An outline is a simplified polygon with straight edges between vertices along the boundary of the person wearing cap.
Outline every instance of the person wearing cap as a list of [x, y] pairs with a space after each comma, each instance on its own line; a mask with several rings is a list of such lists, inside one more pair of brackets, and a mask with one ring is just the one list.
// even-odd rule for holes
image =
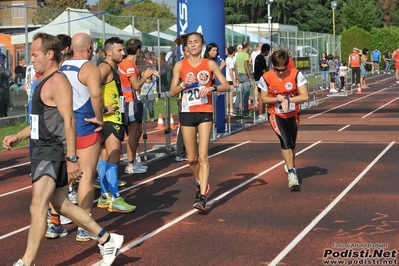
[[352, 78], [353, 86], [358, 85], [360, 85], [360, 56], [359, 52], [361, 52], [361, 50], [355, 47], [354, 46], [353, 51], [349, 56], [348, 61], [348, 65], [352, 70]]
[[395, 73], [396, 83], [399, 84], [399, 45], [397, 46], [395, 51], [393, 51], [392, 55], [392, 59], [395, 65], [395, 70], [396, 68]]

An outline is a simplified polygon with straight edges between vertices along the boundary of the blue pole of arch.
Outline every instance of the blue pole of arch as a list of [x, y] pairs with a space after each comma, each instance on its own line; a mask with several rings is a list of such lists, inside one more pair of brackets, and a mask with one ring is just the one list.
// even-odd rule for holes
[[[179, 36], [188, 33], [195, 32], [199, 32], [203, 34], [206, 44], [211, 43], [216, 43], [218, 46], [218, 52], [221, 58], [225, 59], [225, 49], [226, 45], [225, 36], [225, 23], [224, 0], [177, 0], [177, 35]], [[222, 94], [216, 97], [216, 123], [218, 132], [225, 132], [226, 103], [225, 94]], [[179, 53], [178, 57], [181, 59], [182, 51], [181, 47], [178, 52]], [[216, 62], [220, 65], [220, 58]], [[223, 68], [222, 73], [225, 74], [225, 68]]]

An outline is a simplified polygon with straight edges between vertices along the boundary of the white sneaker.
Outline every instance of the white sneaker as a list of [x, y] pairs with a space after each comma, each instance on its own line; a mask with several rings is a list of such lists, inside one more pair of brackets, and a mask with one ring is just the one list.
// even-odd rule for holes
[[335, 89], [330, 89], [330, 92], [339, 92]]
[[145, 170], [149, 169], [148, 168], [148, 166], [143, 165], [141, 162], [137, 161], [133, 164], [137, 167], [140, 168], [141, 168]]
[[129, 174], [138, 173], [136, 174], [143, 173], [144, 173], [148, 170], [141, 168], [140, 168], [135, 165], [131, 166], [126, 166], [125, 169], [125, 173]]
[[62, 215], [60, 215], [60, 223], [63, 225], [72, 223], [72, 220]]
[[71, 192], [68, 191], [68, 197], [70, 201], [74, 204], [78, 204], [78, 197], [77, 193], [73, 188]]
[[101, 266], [111, 266], [116, 257], [118, 252], [122, 245], [124, 240], [124, 236], [112, 233], [110, 235], [110, 240], [106, 243], [104, 245], [98, 244], [98, 246], [100, 250], [100, 254], [102, 255], [103, 259]]
[[298, 178], [296, 174], [296, 171], [293, 172], [289, 173], [288, 174], [289, 188], [296, 186], [299, 186], [299, 183]]
[[[13, 266], [26, 266], [22, 260], [23, 259], [19, 259], [18, 261], [13, 264]], [[35, 266], [35, 264], [32, 265]]]
[[380, 74], [380, 72], [377, 72], [377, 74]]

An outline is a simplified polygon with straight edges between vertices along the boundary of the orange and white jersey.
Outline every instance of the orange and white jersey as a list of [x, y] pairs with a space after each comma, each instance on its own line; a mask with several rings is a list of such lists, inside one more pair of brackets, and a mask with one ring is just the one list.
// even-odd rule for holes
[[360, 54], [358, 53], [351, 53], [349, 56], [350, 67], [352, 68], [355, 67], [360, 67]]
[[182, 103], [181, 112], [196, 112], [213, 113], [212, 99], [212, 95], [210, 91], [204, 98], [199, 98], [199, 90], [203, 87], [212, 87], [213, 73], [210, 69], [208, 59], [203, 58], [201, 63], [196, 67], [192, 67], [189, 62], [185, 57], [182, 61], [180, 72], [180, 79], [184, 81], [187, 76], [192, 76], [196, 77], [197, 82], [188, 85], [182, 92]]
[[[285, 70], [288, 71], [287, 76], [282, 80], [278, 78], [273, 69], [263, 74], [259, 81], [258, 87], [263, 90], [268, 92], [268, 97], [275, 97], [280, 94], [284, 96], [293, 97], [298, 95], [298, 87], [299, 87], [307, 83], [305, 76], [297, 69], [289, 69]], [[285, 118], [293, 117], [299, 113], [299, 104], [291, 102], [289, 108], [285, 113], [283, 110], [280, 102], [276, 102], [268, 105], [268, 114], [275, 114], [280, 117]]]

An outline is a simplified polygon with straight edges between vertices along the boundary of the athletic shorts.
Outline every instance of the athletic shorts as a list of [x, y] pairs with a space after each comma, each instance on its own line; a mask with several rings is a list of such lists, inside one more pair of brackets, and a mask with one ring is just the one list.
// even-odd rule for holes
[[374, 64], [379, 64], [379, 61], [373, 61]]
[[272, 115], [268, 115], [270, 123], [270, 124], [273, 130], [274, 130], [280, 141], [281, 147], [281, 149], [287, 150], [288, 149], [295, 149], [296, 145], [296, 141], [299, 125], [299, 115], [294, 116], [289, 118], [282, 118], [274, 114]]
[[76, 139], [76, 149], [83, 149], [89, 147], [93, 145], [97, 142], [100, 142], [101, 144], [101, 137], [99, 132], [95, 132], [91, 134], [86, 136], [78, 136]]
[[52, 161], [40, 160], [32, 159], [31, 161], [32, 183], [33, 183], [40, 179], [43, 175], [47, 175], [51, 177], [55, 181], [56, 185], [56, 187], [63, 187], [67, 185], [68, 185], [68, 177], [67, 170], [66, 161]]
[[102, 130], [101, 129], [100, 133], [103, 144], [110, 135], [114, 135], [116, 138], [122, 142], [124, 139], [125, 128], [124, 125], [113, 123], [115, 122], [104, 122], [104, 124]]
[[180, 125], [183, 126], [195, 127], [204, 122], [213, 122], [213, 113], [202, 113], [194, 112], [190, 112], [188, 113], [180, 113], [179, 115]]

